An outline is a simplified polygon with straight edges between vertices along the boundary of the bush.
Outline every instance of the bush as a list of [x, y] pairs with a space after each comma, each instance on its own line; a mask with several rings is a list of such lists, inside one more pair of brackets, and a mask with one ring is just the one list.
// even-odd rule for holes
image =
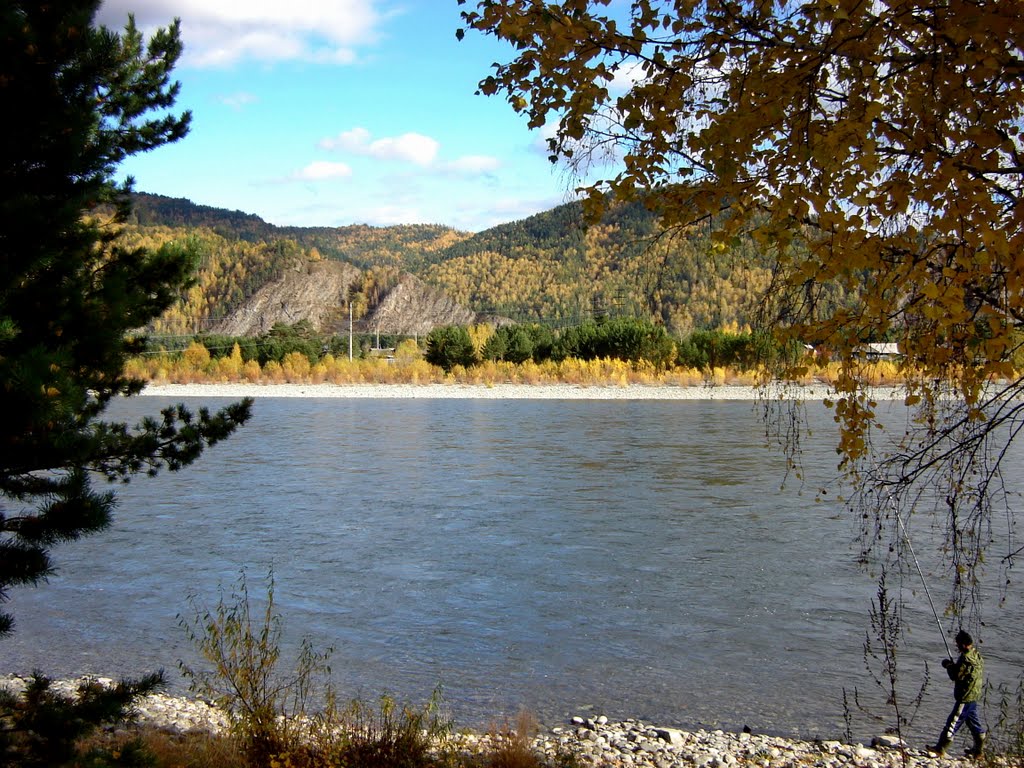
[[989, 711], [996, 710], [999, 714], [995, 724], [989, 729], [989, 737], [986, 749], [1024, 764], [1024, 673], [1018, 677], [1015, 689], [1002, 682], [995, 690], [987, 683], [985, 693], [985, 709]]
[[536, 720], [528, 713], [524, 711], [519, 714], [514, 728], [507, 726], [500, 730], [491, 728], [489, 749], [484, 756], [483, 763], [487, 768], [539, 768], [544, 763], [533, 748], [532, 743], [538, 728]]
[[440, 716], [440, 696], [437, 691], [424, 707], [400, 706], [390, 696], [382, 696], [375, 708], [356, 699], [343, 709], [337, 706], [327, 662], [331, 652], [316, 653], [307, 638], [302, 641], [293, 672], [285, 673], [280, 669], [282, 618], [275, 610], [273, 573], [268, 574], [266, 604], [260, 613], [252, 609], [244, 571], [228, 597], [222, 593], [215, 609], [206, 610], [191, 596], [192, 619], [178, 618], [189, 639], [213, 669], [202, 671], [180, 665], [194, 692], [211, 699], [226, 712], [239, 748], [250, 766], [262, 768], [319, 768], [323, 766], [358, 766], [362, 768], [423, 768], [441, 763], [451, 730], [450, 722]]
[[[109, 687], [88, 678], [80, 684], [74, 695], [66, 695], [54, 690], [52, 680], [36, 672], [29, 680], [23, 693], [19, 695], [0, 688], [0, 765], [16, 765], [26, 767], [64, 765], [75, 756], [77, 742], [102, 727], [125, 720], [134, 701], [139, 697], [155, 691], [164, 685], [163, 673], [155, 673], [138, 680], [126, 680]], [[101, 765], [106, 758], [98, 751], [84, 764]], [[120, 765], [144, 765], [137, 761]]]
[[392, 697], [383, 694], [374, 708], [359, 700], [354, 700], [344, 711], [336, 713], [328, 710], [311, 742], [321, 765], [357, 766], [361, 768], [422, 768], [446, 763], [446, 750], [452, 730], [450, 722], [440, 715], [440, 693], [437, 690], [425, 706], [398, 705]]
[[[308, 714], [307, 710], [318, 674], [330, 675], [327, 663], [331, 650], [320, 653], [314, 651], [308, 639], [302, 640], [294, 672], [285, 674], [280, 669], [282, 623], [280, 615], [275, 612], [273, 573], [268, 574], [266, 603], [262, 614], [253, 614], [244, 571], [228, 599], [222, 593], [216, 607], [209, 611], [199, 605], [195, 596], [188, 598], [193, 615], [190, 620], [179, 616], [179, 623], [190, 641], [213, 668], [202, 672], [181, 663], [181, 671], [191, 682], [191, 691], [211, 699], [227, 713], [232, 730], [251, 766], [267, 766], [271, 758], [287, 753], [302, 741], [301, 726]], [[325, 697], [331, 696], [328, 681], [323, 692]]]
[[236, 741], [229, 736], [213, 734], [198, 729], [183, 733], [170, 729], [153, 726], [143, 726], [129, 731], [121, 730], [99, 733], [83, 742], [81, 752], [85, 757], [74, 764], [76, 768], [86, 768], [142, 766], [149, 768], [238, 768], [241, 761]]

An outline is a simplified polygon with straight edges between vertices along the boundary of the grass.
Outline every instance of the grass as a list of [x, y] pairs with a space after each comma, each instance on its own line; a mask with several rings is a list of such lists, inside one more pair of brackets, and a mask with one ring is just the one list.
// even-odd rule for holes
[[325, 730], [312, 727], [305, 738], [279, 744], [279, 752], [254, 760], [244, 739], [232, 732], [217, 734], [200, 731], [180, 732], [152, 726], [132, 726], [92, 735], [78, 744], [78, 755], [69, 765], [78, 768], [235, 768], [246, 766], [266, 768], [574, 768], [572, 757], [565, 755], [550, 760], [532, 746], [536, 723], [527, 712], [520, 715], [515, 726], [494, 729], [471, 745], [448, 728], [439, 731], [430, 723], [430, 707], [399, 707], [386, 696], [375, 708], [362, 702], [351, 704], [344, 716]]
[[134, 764], [160, 768], [237, 768], [245, 762], [241, 746], [234, 737], [198, 731], [185, 733], [149, 726], [125, 728], [112, 733], [108, 732], [97, 734], [83, 741], [79, 746], [80, 761], [78, 765], [87, 765], [85, 756], [106, 756], [106, 763], [94, 761], [94, 765], [122, 766], [131, 764], [133, 751], [142, 758]]

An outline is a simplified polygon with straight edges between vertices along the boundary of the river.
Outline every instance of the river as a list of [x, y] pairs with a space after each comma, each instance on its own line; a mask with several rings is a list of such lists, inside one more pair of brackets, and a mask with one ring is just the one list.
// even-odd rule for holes
[[[266, 573], [272, 568], [289, 647], [306, 635], [318, 647], [333, 646], [334, 679], [343, 693], [371, 698], [384, 691], [420, 702], [438, 685], [458, 725], [486, 727], [527, 707], [549, 726], [577, 713], [639, 718], [666, 726], [742, 728], [800, 737], [840, 737], [845, 730], [843, 690], [881, 712], [881, 693], [866, 670], [863, 646], [876, 582], [858, 563], [857, 526], [832, 493], [820, 500], [815, 490], [836, 475], [831, 413], [813, 403], [806, 414], [815, 435], [804, 445], [804, 480], [786, 476], [784, 457], [765, 447], [764, 427], [754, 403], [733, 401], [415, 400], [258, 398], [251, 423], [182, 472], [138, 479], [119, 489], [120, 504], [111, 530], [55, 550], [58, 572], [45, 586], [11, 593], [17, 633], [0, 643], [1, 672], [137, 674], [165, 667], [178, 691], [177, 661], [197, 662], [176, 617], [189, 613], [188, 595], [213, 606], [220, 587], [230, 589], [245, 568], [252, 596], [261, 597]], [[923, 596], [908, 590], [904, 625], [910, 630], [901, 683], [915, 692], [929, 661], [932, 680], [911, 733], [932, 740], [950, 704], [950, 686], [940, 666], [943, 644]], [[1014, 686], [1024, 658], [1018, 642], [1022, 608], [1015, 592], [1004, 608], [989, 608], [981, 644], [992, 680]], [[133, 422], [170, 401], [150, 396], [116, 403], [111, 415]], [[927, 576], [938, 584], [936, 553], [918, 547]], [[881, 730], [853, 710], [855, 735]], [[225, 400], [188, 401], [216, 406]]]

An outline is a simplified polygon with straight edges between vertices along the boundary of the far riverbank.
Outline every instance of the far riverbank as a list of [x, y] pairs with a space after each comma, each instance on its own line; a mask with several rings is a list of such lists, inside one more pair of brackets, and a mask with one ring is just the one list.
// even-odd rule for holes
[[[821, 401], [835, 396], [834, 390], [826, 385], [781, 384], [766, 388], [749, 386], [715, 385], [684, 386], [631, 384], [622, 386], [563, 384], [436, 384], [357, 384], [353, 385], [288, 383], [284, 384], [218, 383], [214, 384], [170, 384], [148, 385], [141, 394], [152, 396], [181, 397], [251, 397], [381, 399], [546, 399], [575, 400], [741, 400], [774, 399]], [[903, 389], [895, 387], [873, 389], [872, 396], [879, 400], [903, 399]]]

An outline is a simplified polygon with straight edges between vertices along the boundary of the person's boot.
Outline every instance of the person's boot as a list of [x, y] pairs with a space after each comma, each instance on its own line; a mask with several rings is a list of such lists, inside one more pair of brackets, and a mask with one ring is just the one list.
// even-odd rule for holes
[[951, 739], [944, 737], [940, 737], [937, 744], [928, 748], [929, 753], [937, 757], [943, 757], [951, 743]]
[[983, 753], [983, 748], [987, 733], [982, 733], [978, 734], [973, 734], [973, 746], [966, 750], [966, 755], [972, 757], [981, 757]]

